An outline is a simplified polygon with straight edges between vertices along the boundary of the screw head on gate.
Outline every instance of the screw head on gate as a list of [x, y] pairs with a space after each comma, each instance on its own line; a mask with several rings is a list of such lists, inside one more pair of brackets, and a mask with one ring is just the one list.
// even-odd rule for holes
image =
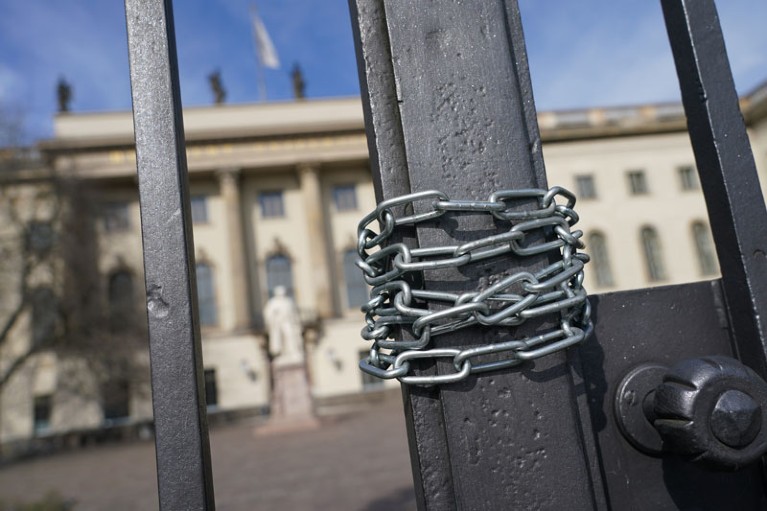
[[711, 414], [711, 429], [716, 438], [728, 446], [735, 448], [745, 447], [755, 439], [761, 429], [762, 421], [762, 410], [760, 405], [749, 395], [739, 390], [728, 390], [719, 397]]
[[663, 438], [664, 448], [694, 462], [721, 470], [736, 470], [757, 460], [767, 452], [767, 432], [762, 427], [767, 421], [767, 383], [751, 369], [731, 357], [721, 356], [710, 356], [681, 361], [671, 368], [655, 392], [654, 407], [655, 417], [654, 424]]

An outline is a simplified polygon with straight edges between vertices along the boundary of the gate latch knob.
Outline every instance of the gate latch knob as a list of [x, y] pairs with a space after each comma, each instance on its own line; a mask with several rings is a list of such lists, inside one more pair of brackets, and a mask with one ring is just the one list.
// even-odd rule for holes
[[767, 384], [752, 370], [733, 358], [724, 356], [709, 356], [683, 360], [669, 369], [659, 365], [645, 365], [637, 367], [626, 376], [619, 387], [615, 403], [617, 421], [624, 436], [637, 448], [649, 454], [658, 455], [664, 452], [674, 452], [694, 462], [725, 470], [735, 470], [756, 460], [767, 452], [767, 406]]
[[720, 468], [737, 469], [758, 459], [767, 451], [767, 435], [762, 426], [767, 420], [767, 384], [752, 370], [733, 358], [722, 356], [712, 356], [685, 360], [671, 368], [655, 391], [654, 406], [655, 419], [654, 423], [670, 450], [698, 462]]

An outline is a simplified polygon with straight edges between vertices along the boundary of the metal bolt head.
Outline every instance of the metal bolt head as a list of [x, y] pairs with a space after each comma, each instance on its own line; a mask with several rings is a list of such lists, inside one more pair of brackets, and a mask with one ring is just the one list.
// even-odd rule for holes
[[715, 405], [711, 415], [711, 430], [718, 440], [732, 448], [743, 448], [750, 444], [759, 433], [762, 425], [762, 412], [760, 404], [749, 395], [739, 390], [728, 390], [721, 395]]

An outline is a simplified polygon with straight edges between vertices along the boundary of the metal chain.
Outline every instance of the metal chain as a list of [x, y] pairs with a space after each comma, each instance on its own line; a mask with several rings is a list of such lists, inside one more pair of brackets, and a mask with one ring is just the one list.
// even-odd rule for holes
[[[369, 302], [362, 307], [366, 323], [360, 335], [372, 343], [370, 355], [359, 363], [362, 371], [383, 379], [396, 378], [405, 384], [432, 385], [459, 381], [471, 374], [511, 367], [553, 353], [582, 342], [593, 331], [587, 294], [583, 286], [583, 269], [590, 257], [576, 250], [584, 248], [581, 230], [570, 231], [580, 218], [573, 209], [576, 199], [572, 193], [558, 186], [548, 189], [498, 190], [485, 201], [452, 200], [440, 191], [423, 191], [383, 201], [358, 224], [358, 262], [366, 282], [372, 286]], [[524, 257], [546, 253], [558, 250], [562, 259], [534, 273], [522, 271], [503, 278], [485, 289], [459, 294], [418, 289], [419, 275], [426, 270], [457, 267], [509, 254]], [[458, 214], [486, 213], [511, 227], [508, 231], [459, 245], [411, 248], [402, 243], [387, 244], [397, 227], [433, 221], [449, 211]], [[558, 327], [543, 334], [463, 349], [430, 347], [432, 337], [475, 325], [506, 327], [518, 326], [528, 319], [547, 315], [558, 315]], [[454, 372], [432, 376], [411, 375], [411, 359], [452, 358]], [[409, 330], [414, 340], [391, 339], [398, 329]], [[532, 200], [538, 203], [536, 209], [521, 209]], [[487, 355], [504, 354], [501, 360], [488, 360]], [[375, 220], [380, 225], [378, 234], [370, 228]], [[395, 210], [410, 213], [397, 216]], [[556, 204], [559, 196], [565, 204]]]

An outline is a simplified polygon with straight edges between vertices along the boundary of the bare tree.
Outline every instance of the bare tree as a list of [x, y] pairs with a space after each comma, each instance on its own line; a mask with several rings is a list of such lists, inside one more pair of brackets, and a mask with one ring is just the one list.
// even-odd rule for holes
[[[57, 392], [76, 394], [101, 401], [103, 409], [127, 401], [128, 395], [147, 392], [147, 371], [141, 362], [140, 352], [146, 349], [145, 318], [138, 313], [137, 294], [130, 283], [111, 281], [99, 271], [99, 244], [95, 224], [99, 205], [93, 189], [75, 175], [63, 175], [46, 165], [32, 151], [19, 148], [15, 143], [23, 139], [17, 131], [20, 127], [9, 123], [0, 128], [0, 210], [0, 391], [39, 354], [52, 353], [57, 361]], [[4, 121], [0, 111], [0, 127]]]
[[8, 108], [0, 108], [0, 209], [2, 224], [0, 240], [0, 391], [10, 379], [38, 348], [33, 341], [27, 350], [10, 350], [8, 344], [13, 332], [23, 315], [33, 304], [33, 295], [42, 296], [34, 288], [33, 277], [48, 260], [51, 252], [45, 238], [52, 240], [52, 236], [47, 236], [43, 227], [51, 224], [37, 220], [26, 222], [26, 217], [37, 219], [43, 214], [37, 210], [43, 203], [54, 208], [47, 217], [51, 219], [56, 215], [57, 205], [50, 204], [42, 189], [34, 190], [34, 185], [29, 184], [25, 186], [21, 180], [22, 176], [36, 171], [37, 166], [21, 146], [22, 130], [19, 116], [9, 113]]

